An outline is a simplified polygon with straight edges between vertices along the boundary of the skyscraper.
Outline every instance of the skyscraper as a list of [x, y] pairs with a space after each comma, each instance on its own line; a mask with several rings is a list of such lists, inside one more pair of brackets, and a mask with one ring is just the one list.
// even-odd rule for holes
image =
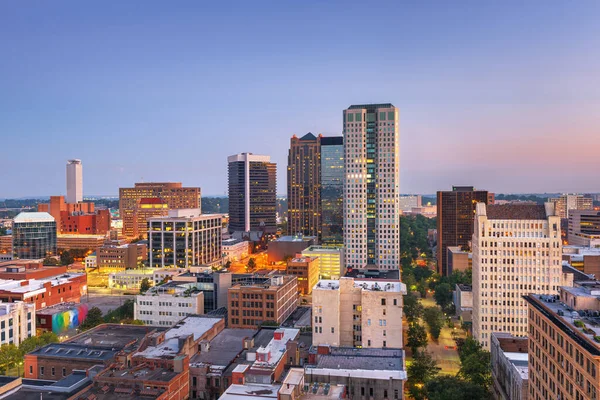
[[447, 258], [447, 248], [455, 246], [468, 247], [473, 234], [473, 226], [475, 207], [478, 202], [482, 202], [488, 204], [493, 204], [493, 194], [490, 194], [486, 191], [475, 190], [472, 186], [453, 186], [451, 191], [437, 191], [437, 230], [438, 234], [437, 255], [438, 273], [444, 276], [448, 275]]
[[330, 245], [339, 246], [343, 244], [343, 205], [344, 180], [344, 155], [343, 136], [335, 137], [321, 137], [320, 155], [321, 189], [321, 243], [325, 245]]
[[67, 180], [67, 190], [66, 203], [77, 203], [83, 201], [83, 187], [82, 164], [81, 160], [77, 159], [67, 160], [66, 172]]
[[42, 259], [57, 254], [57, 234], [56, 221], [51, 215], [46, 212], [22, 212], [13, 219], [12, 245], [13, 251], [13, 257], [21, 259]]
[[256, 155], [249, 153], [242, 153], [228, 157], [229, 203], [229, 231], [233, 233], [244, 233], [253, 232], [276, 233], [276, 164], [270, 162], [270, 156]]
[[399, 142], [398, 109], [391, 104], [354, 105], [343, 111], [345, 180], [344, 189], [345, 196], [344, 215], [344, 244], [348, 268], [398, 269], [400, 256], [399, 243]]
[[555, 198], [551, 198], [547, 200], [555, 204], [557, 215], [562, 219], [569, 218], [570, 212], [572, 210], [593, 210], [593, 199], [590, 197], [586, 197], [582, 195], [572, 194], [563, 194], [562, 196]]
[[287, 178], [288, 222], [288, 234], [292, 235], [299, 234], [320, 237], [321, 231], [321, 179], [320, 148], [321, 136], [316, 137], [310, 132], [299, 139], [295, 134], [291, 139], [288, 157]]

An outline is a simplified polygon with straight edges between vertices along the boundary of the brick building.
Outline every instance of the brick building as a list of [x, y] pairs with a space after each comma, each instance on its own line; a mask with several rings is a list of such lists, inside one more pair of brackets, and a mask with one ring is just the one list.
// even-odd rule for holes
[[117, 272], [137, 268], [148, 259], [148, 248], [145, 241], [141, 241], [141, 242], [117, 245], [106, 243], [97, 248], [96, 253], [96, 265], [100, 272]]
[[319, 279], [319, 263], [317, 257], [312, 257], [298, 255], [287, 263], [287, 274], [296, 276], [298, 280], [298, 291], [303, 295], [311, 294], [313, 288], [317, 283]]
[[57, 225], [57, 233], [101, 234], [105, 234], [110, 230], [111, 218], [109, 209], [95, 209], [95, 204], [91, 202], [66, 203], [64, 196], [51, 196], [49, 203], [42, 204], [38, 204], [38, 212], [47, 212], [54, 217]]

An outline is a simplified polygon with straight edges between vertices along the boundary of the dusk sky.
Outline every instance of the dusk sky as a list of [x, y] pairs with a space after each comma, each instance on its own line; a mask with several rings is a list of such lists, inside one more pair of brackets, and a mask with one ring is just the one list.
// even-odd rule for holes
[[291, 135], [309, 132], [340, 136], [342, 129], [342, 110], [352, 104], [391, 102], [400, 109], [401, 193], [431, 193], [458, 185], [471, 185], [499, 193], [562, 192], [600, 192], [600, 1], [376, 1], [238, 1], [143, 1], [118, 2], [46, 1], [32, 2], [0, 1], [0, 198], [65, 194], [65, 160], [78, 157], [83, 161], [84, 195], [118, 195], [118, 188], [140, 181], [181, 181], [186, 186], [201, 186], [203, 195], [227, 195], [227, 156], [241, 152], [270, 155], [278, 165], [278, 193], [285, 194], [287, 154]]

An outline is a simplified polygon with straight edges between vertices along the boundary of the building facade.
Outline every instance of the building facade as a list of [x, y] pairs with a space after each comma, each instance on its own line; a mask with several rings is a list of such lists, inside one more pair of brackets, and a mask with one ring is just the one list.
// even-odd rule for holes
[[316, 257], [319, 269], [319, 278], [324, 279], [338, 279], [342, 276], [344, 276], [346, 272], [344, 260], [344, 252], [342, 247], [326, 246], [310, 246], [301, 252], [302, 256], [311, 257]]
[[317, 283], [319, 279], [319, 272], [318, 259], [315, 257], [302, 256], [300, 257], [295, 257], [287, 262], [287, 274], [296, 276], [298, 280], [298, 292], [303, 295], [308, 295], [312, 293], [312, 289]]
[[250, 242], [232, 238], [223, 240], [222, 242], [224, 262], [231, 261], [239, 261], [249, 256], [250, 248]]
[[263, 231], [267, 233], [276, 233], [276, 164], [271, 162], [269, 156], [257, 155], [250, 153], [242, 153], [228, 157], [229, 214], [229, 229], [230, 233], [237, 232]]
[[133, 218], [136, 223], [134, 225], [133, 236], [139, 238], [147, 238], [148, 234], [148, 221], [150, 218], [167, 216], [168, 214], [169, 207], [165, 200], [158, 198], [141, 198], [135, 210]]
[[295, 311], [298, 305], [298, 282], [296, 276], [275, 276], [268, 278], [259, 278], [251, 279], [244, 283], [235, 285], [228, 289], [228, 327], [233, 328], [244, 328], [253, 329], [267, 322], [281, 324]]
[[94, 202], [85, 202], [71, 203], [67, 201], [64, 196], [51, 196], [48, 203], [40, 203], [37, 207], [37, 212], [46, 212], [53, 216], [56, 222], [58, 234], [100, 234], [104, 235], [110, 230], [111, 220], [111, 215], [109, 210], [105, 209], [96, 209]]
[[339, 280], [320, 280], [314, 288], [312, 293], [313, 307], [313, 346], [325, 345], [349, 347], [376, 348], [403, 348], [402, 329], [402, 297], [406, 292], [406, 286], [398, 280], [370, 279], [361, 280], [343, 277]]
[[344, 204], [343, 200], [345, 176], [344, 171], [344, 136], [336, 136], [334, 137], [320, 137], [320, 157], [321, 189], [321, 233], [320, 240], [322, 244], [330, 246], [343, 246], [344, 210]]
[[398, 109], [391, 104], [352, 105], [343, 112], [345, 181], [344, 188], [344, 240], [345, 258], [348, 268], [399, 269], [400, 258], [399, 243], [399, 138]]
[[528, 386], [528, 339], [525, 337], [516, 337], [512, 335], [504, 333], [492, 333], [491, 340], [491, 354], [492, 374], [494, 397], [497, 400], [527, 400], [529, 395]]
[[148, 246], [146, 242], [140, 240], [140, 242], [124, 244], [117, 244], [105, 243], [96, 249], [96, 264], [100, 272], [117, 272], [142, 267], [148, 258]]
[[20, 301], [12, 303], [0, 303], [0, 345], [9, 344], [13, 344], [17, 346], [24, 340], [32, 336], [36, 336], [35, 304], [27, 303]]
[[413, 208], [422, 208], [422, 199], [420, 195], [404, 195], [399, 198], [400, 205], [400, 209], [402, 213], [411, 213]]
[[67, 160], [66, 170], [67, 192], [66, 198], [68, 203], [77, 203], [83, 201], [83, 183], [82, 164], [81, 160], [77, 159]]
[[150, 218], [148, 222], [149, 226], [148, 242], [149, 254], [148, 261], [150, 268], [170, 268], [174, 267], [185, 268], [202, 265], [214, 266], [222, 264], [222, 214], [201, 214], [200, 209], [190, 210], [171, 210], [167, 217]]
[[158, 198], [167, 203], [169, 209], [197, 209], [201, 208], [201, 192], [200, 188], [188, 187], [183, 187], [180, 182], [155, 183], [150, 182], [146, 183], [136, 183], [133, 188], [119, 188], [119, 200], [120, 216], [123, 221], [123, 234], [127, 237], [135, 237], [136, 227], [140, 228], [137, 220], [136, 211], [142, 198]]
[[562, 219], [569, 218], [571, 210], [593, 210], [593, 199], [582, 195], [572, 194], [565, 194], [561, 196], [556, 198], [549, 198], [548, 201], [555, 204], [555, 208], [558, 216]]
[[437, 232], [438, 236], [437, 249], [438, 274], [445, 276], [449, 275], [447, 263], [447, 248], [453, 246], [458, 246], [467, 250], [473, 234], [473, 226], [475, 207], [477, 203], [482, 202], [486, 204], [493, 204], [493, 195], [485, 191], [476, 190], [472, 187], [468, 186], [453, 186], [452, 191], [437, 191]]
[[153, 287], [143, 294], [138, 295], [134, 304], [134, 318], [143, 321], [145, 325], [154, 326], [173, 326], [181, 320], [190, 315], [204, 314], [204, 293], [196, 288], [194, 284], [181, 282], [169, 282], [163, 285]]
[[12, 240], [13, 257], [23, 259], [40, 259], [57, 254], [57, 245], [56, 222], [54, 218], [49, 214], [45, 212], [22, 212], [13, 219]]
[[552, 204], [541, 205], [525, 204], [489, 205], [478, 203], [476, 209], [475, 224], [476, 228], [473, 237], [473, 335], [486, 349], [490, 348], [491, 332], [504, 332], [519, 336], [527, 336], [527, 308], [523, 296], [529, 293], [558, 294], [558, 287], [562, 285], [562, 246], [560, 230], [560, 218], [556, 215]]
[[568, 220], [568, 241], [569, 245], [592, 247], [600, 246], [600, 211], [590, 210], [570, 210]]

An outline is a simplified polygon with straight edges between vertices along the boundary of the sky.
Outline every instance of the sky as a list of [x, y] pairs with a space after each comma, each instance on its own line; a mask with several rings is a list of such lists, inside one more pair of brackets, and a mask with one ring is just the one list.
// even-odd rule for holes
[[161, 1], [93, 2], [59, 1], [0, 2], [0, 198], [65, 194], [65, 160], [77, 157], [83, 161], [84, 195], [118, 195], [118, 189], [142, 181], [180, 181], [186, 186], [201, 186], [203, 195], [227, 194], [227, 156], [242, 152], [269, 155], [278, 166], [278, 193], [285, 194], [287, 155], [290, 137], [308, 132], [342, 135], [342, 110], [353, 104], [392, 102], [400, 111], [401, 193], [432, 193], [458, 185], [471, 185], [499, 193], [564, 192], [600, 192], [600, 50], [600, 1], [374, 1]]

